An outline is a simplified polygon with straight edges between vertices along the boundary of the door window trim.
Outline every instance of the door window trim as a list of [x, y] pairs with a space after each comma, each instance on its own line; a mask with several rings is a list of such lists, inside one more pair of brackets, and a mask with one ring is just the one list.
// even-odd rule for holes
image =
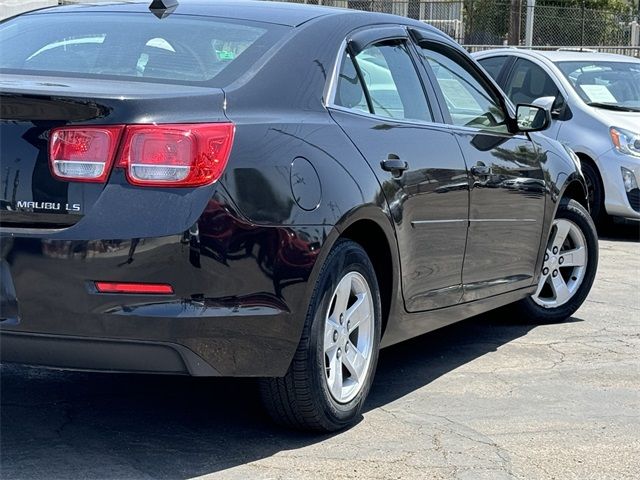
[[[420, 59], [416, 58], [415, 45], [410, 36], [406, 26], [390, 25], [378, 26], [375, 36], [371, 30], [371, 26], [363, 27], [347, 36], [341, 44], [333, 64], [332, 73], [325, 86], [324, 99], [324, 105], [327, 110], [334, 110], [389, 123], [396, 123], [420, 126], [433, 126], [448, 127], [433, 85], [425, 83], [428, 79], [423, 76]], [[353, 57], [353, 51], [350, 47], [351, 39], [356, 38], [361, 34], [369, 40], [366, 44], [360, 44], [359, 49], [363, 50], [369, 46], [381, 42], [395, 40], [403, 41], [407, 48], [407, 52], [413, 64], [432, 116], [432, 121], [423, 121], [416, 119], [398, 119], [353, 109], [335, 104], [342, 61], [345, 54]], [[363, 83], [363, 89], [368, 101], [369, 94]], [[400, 29], [404, 31], [402, 35], [398, 35]]]
[[[504, 136], [526, 136], [517, 130], [515, 122], [515, 112], [511, 103], [500, 92], [496, 82], [487, 76], [480, 66], [469, 60], [465, 56], [450, 45], [436, 39], [423, 39], [416, 47], [420, 49], [423, 48], [432, 50], [450, 58], [467, 70], [472, 70], [480, 77], [482, 86], [488, 89], [503, 111], [508, 129], [508, 133], [486, 130], [476, 127], [463, 126], [454, 124], [449, 111], [446, 107], [446, 101], [443, 93], [439, 85], [434, 87], [438, 102], [442, 107], [442, 113], [445, 123], [455, 130], [478, 132], [488, 134]], [[421, 58], [421, 63], [428, 76], [432, 82], [437, 82], [435, 74], [426, 60], [427, 59]]]

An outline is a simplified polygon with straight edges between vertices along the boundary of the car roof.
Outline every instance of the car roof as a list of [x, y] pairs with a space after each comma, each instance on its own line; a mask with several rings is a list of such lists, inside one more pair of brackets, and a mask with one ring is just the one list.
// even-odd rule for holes
[[[292, 27], [296, 27], [320, 17], [328, 18], [348, 15], [352, 18], [357, 18], [362, 25], [375, 24], [396, 24], [417, 27], [448, 39], [447, 35], [433, 26], [420, 21], [385, 13], [369, 12], [354, 9], [285, 2], [258, 0], [178, 0], [178, 5], [173, 14], [180, 15], [192, 15], [279, 24]], [[87, 11], [96, 12], [149, 13], [150, 0], [115, 0], [111, 2], [90, 2], [79, 4], [70, 4], [43, 8], [23, 14], [28, 15], [46, 14], [50, 13]]]
[[563, 50], [537, 50], [509, 48], [502, 48], [500, 49], [494, 49], [476, 53], [474, 56], [478, 57], [504, 55], [521, 56], [531, 57], [541, 59], [545, 59], [554, 63], [569, 61], [585, 61], [589, 62], [596, 61], [621, 62], [635, 62], [640, 63], [640, 59], [628, 56], [607, 53], [583, 51]]
[[[322, 16], [343, 14], [353, 12], [352, 10], [312, 5], [265, 1], [245, 0], [178, 0], [178, 5], [173, 14], [180, 15], [191, 15], [215, 17], [272, 23], [295, 27]], [[121, 1], [72, 4], [41, 9], [25, 14], [31, 15], [67, 12], [82, 12], [86, 11], [97, 12], [144, 13], [152, 14], [149, 10], [151, 0], [119, 0]]]

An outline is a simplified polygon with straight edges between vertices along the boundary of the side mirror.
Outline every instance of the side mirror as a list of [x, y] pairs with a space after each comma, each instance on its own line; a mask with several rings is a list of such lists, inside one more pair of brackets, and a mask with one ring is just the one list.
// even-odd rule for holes
[[550, 110], [552, 119], [555, 119], [561, 121], [565, 121], [570, 120], [573, 116], [570, 108], [563, 96], [559, 93], [557, 97], [547, 96], [549, 97], [541, 97], [536, 99], [531, 103], [533, 105]]
[[516, 117], [518, 130], [521, 132], [533, 132], [546, 130], [551, 125], [551, 113], [549, 109], [534, 105], [519, 104], [516, 109]]

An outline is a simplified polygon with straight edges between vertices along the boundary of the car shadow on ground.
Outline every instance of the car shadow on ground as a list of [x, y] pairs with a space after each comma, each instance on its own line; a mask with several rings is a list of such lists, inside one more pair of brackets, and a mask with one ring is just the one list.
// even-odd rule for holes
[[[312, 435], [287, 431], [274, 426], [267, 420], [260, 406], [256, 384], [250, 380], [173, 377], [62, 372], [5, 365], [0, 376], [2, 400], [0, 473], [7, 478], [98, 478], [113, 477], [190, 478], [223, 470], [271, 456], [277, 452], [296, 449], [323, 441], [328, 435]], [[375, 383], [365, 410], [370, 410], [398, 399], [428, 384], [437, 378], [526, 334], [535, 326], [515, 322], [499, 311], [453, 325], [382, 351]]]
[[630, 242], [640, 242], [640, 222], [627, 221], [625, 223], [609, 221], [611, 222], [606, 222], [598, 227], [599, 240], [625, 241]]

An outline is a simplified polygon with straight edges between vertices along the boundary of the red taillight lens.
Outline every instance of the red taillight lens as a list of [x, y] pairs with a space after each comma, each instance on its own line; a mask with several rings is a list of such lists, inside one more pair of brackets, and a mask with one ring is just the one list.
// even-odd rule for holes
[[124, 126], [84, 126], [82, 127], [64, 127], [53, 129], [50, 135], [49, 150], [51, 171], [54, 177], [63, 180], [71, 180], [83, 182], [105, 182], [109, 175]]
[[124, 294], [144, 294], [148, 295], [159, 294], [169, 295], [174, 293], [172, 286], [167, 284], [130, 283], [112, 282], [95, 282], [96, 291], [99, 293]]
[[207, 124], [137, 125], [61, 127], [51, 130], [49, 146], [50, 166], [53, 176], [61, 180], [105, 183], [108, 177], [124, 130], [123, 147], [116, 165], [125, 169], [128, 181], [133, 185], [167, 187], [196, 187], [210, 184], [218, 180], [226, 167], [233, 143], [235, 128], [231, 123]]
[[169, 187], [196, 187], [210, 184], [218, 180], [225, 168], [231, 151], [235, 129], [233, 124], [221, 123], [219, 124], [209, 124], [137, 126], [128, 126], [125, 133], [123, 153], [118, 162], [118, 166], [126, 169], [128, 181], [135, 185]]

